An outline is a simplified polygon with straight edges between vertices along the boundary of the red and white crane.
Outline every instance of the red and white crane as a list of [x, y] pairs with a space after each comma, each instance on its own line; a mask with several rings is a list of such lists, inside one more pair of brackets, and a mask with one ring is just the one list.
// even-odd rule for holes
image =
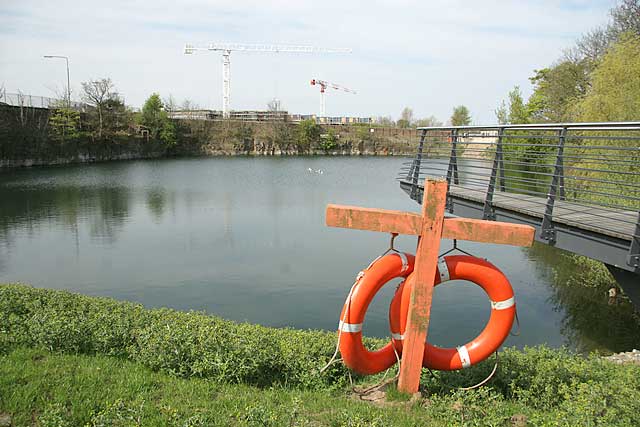
[[354, 94], [358, 93], [353, 90], [337, 84], [318, 79], [311, 79], [311, 85], [316, 85], [320, 86], [321, 100], [320, 117], [326, 117], [325, 104], [325, 92], [327, 88], [332, 88], [330, 89], [338, 90]]
[[184, 54], [190, 54], [202, 50], [222, 52], [223, 60], [223, 101], [222, 108], [224, 117], [228, 118], [230, 114], [230, 55], [232, 51], [252, 52], [275, 53], [287, 52], [288, 53], [313, 53], [317, 54], [334, 53], [352, 53], [351, 49], [345, 48], [328, 48], [298, 45], [281, 45], [259, 44], [223, 43], [211, 43], [206, 47], [197, 47], [190, 44], [185, 45]]

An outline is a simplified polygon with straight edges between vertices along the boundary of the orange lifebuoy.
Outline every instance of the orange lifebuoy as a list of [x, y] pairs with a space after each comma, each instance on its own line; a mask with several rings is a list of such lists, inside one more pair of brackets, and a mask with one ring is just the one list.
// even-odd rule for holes
[[378, 373], [391, 367], [396, 361], [396, 356], [391, 342], [377, 351], [370, 351], [365, 348], [362, 342], [362, 327], [367, 309], [376, 294], [384, 284], [395, 278], [407, 276], [413, 272], [414, 255], [395, 252], [377, 259], [364, 271], [360, 273], [342, 310], [339, 323], [340, 343], [339, 347], [344, 363], [354, 371], [365, 375]]
[[[435, 285], [451, 280], [467, 280], [480, 286], [487, 294], [491, 302], [491, 312], [489, 321], [483, 331], [472, 341], [462, 346], [455, 348], [442, 348], [426, 343], [423, 356], [423, 367], [439, 370], [456, 370], [466, 368], [487, 358], [500, 347], [509, 334], [514, 320], [516, 309], [513, 290], [508, 280], [499, 269], [487, 261], [471, 256], [457, 255], [442, 258], [438, 265], [438, 272], [435, 279]], [[403, 333], [405, 329], [411, 290], [413, 282], [410, 277], [398, 288], [390, 307], [390, 322], [392, 334], [392, 341], [396, 347], [400, 351], [402, 347]]]

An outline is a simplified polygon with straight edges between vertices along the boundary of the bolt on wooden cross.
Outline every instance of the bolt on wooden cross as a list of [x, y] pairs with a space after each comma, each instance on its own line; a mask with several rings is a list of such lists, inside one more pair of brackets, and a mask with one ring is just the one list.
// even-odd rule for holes
[[462, 218], [444, 218], [447, 189], [446, 180], [425, 180], [421, 215], [409, 212], [335, 205], [329, 204], [326, 211], [326, 222], [328, 226], [413, 235], [418, 235], [418, 245], [416, 253], [413, 275], [414, 284], [410, 298], [398, 387], [400, 391], [414, 393], [418, 391], [424, 349], [430, 318], [430, 312], [441, 238], [453, 239], [521, 246], [532, 246], [535, 229], [530, 226], [491, 221]]

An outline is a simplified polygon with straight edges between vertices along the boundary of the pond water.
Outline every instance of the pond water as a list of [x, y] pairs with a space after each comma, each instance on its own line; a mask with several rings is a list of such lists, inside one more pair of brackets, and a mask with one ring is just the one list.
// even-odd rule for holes
[[[329, 202], [418, 212], [420, 207], [406, 196], [394, 179], [405, 158], [333, 157], [260, 158], [234, 157], [120, 162], [0, 172], [0, 282], [16, 282], [140, 302], [149, 307], [170, 307], [182, 310], [202, 310], [230, 319], [272, 326], [335, 330], [342, 304], [357, 273], [389, 246], [389, 236], [381, 233], [327, 228], [324, 224], [325, 207]], [[508, 276], [515, 290], [521, 327], [521, 336], [508, 338], [507, 345], [521, 346], [545, 343], [554, 347], [566, 345], [579, 351], [598, 349], [621, 351], [638, 345], [638, 323], [628, 305], [608, 306], [605, 294], [582, 291], [566, 284], [575, 265], [563, 259], [559, 251], [538, 244], [530, 249], [462, 242], [461, 248], [493, 262]], [[453, 282], [436, 288], [429, 336], [432, 343], [443, 346], [461, 345], [481, 331], [489, 316], [489, 304], [479, 287], [463, 282]], [[383, 287], [368, 312], [363, 333], [373, 336], [388, 336], [387, 312], [397, 281]], [[399, 237], [396, 245], [404, 251], [415, 252], [415, 238]], [[443, 251], [451, 246], [451, 242], [443, 241]]]

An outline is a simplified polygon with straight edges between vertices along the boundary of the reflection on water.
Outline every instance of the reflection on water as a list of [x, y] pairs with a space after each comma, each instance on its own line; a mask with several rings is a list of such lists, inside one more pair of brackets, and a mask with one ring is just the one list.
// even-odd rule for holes
[[552, 291], [548, 300], [559, 311], [564, 312], [562, 323], [562, 332], [569, 346], [583, 352], [601, 349], [616, 352], [637, 348], [640, 341], [640, 318], [630, 302], [624, 298], [610, 299], [608, 291], [612, 282], [608, 270], [584, 258], [577, 257], [542, 244], [537, 244], [530, 248], [526, 249], [530, 256], [537, 261], [536, 265], [549, 277]]
[[[276, 326], [334, 330], [344, 298], [356, 274], [388, 247], [388, 235], [325, 227], [324, 213], [327, 202], [393, 209], [419, 211], [419, 207], [400, 190], [394, 178], [404, 159], [396, 158], [222, 158], [141, 161], [0, 172], [0, 282], [19, 281], [42, 287], [57, 288], [138, 301], [145, 305], [204, 310], [227, 318]], [[522, 327], [522, 336], [508, 339], [507, 344], [519, 346], [546, 343], [552, 346], [567, 344], [579, 350], [601, 349], [622, 350], [639, 346], [638, 329], [628, 305], [608, 306], [600, 290], [583, 289], [569, 282], [580, 267], [564, 262], [556, 250], [541, 245], [527, 251], [503, 246], [460, 243], [463, 248], [489, 260], [503, 270], [515, 288]], [[429, 336], [432, 343], [447, 346], [463, 344], [481, 331], [489, 315], [488, 301], [478, 287], [463, 283], [448, 283], [436, 289]], [[368, 313], [364, 328], [367, 335], [388, 336], [387, 309], [396, 286], [389, 283], [376, 297]], [[414, 253], [415, 238], [399, 237], [398, 248]], [[309, 173], [322, 168], [323, 174]], [[451, 242], [443, 242], [444, 251]]]

